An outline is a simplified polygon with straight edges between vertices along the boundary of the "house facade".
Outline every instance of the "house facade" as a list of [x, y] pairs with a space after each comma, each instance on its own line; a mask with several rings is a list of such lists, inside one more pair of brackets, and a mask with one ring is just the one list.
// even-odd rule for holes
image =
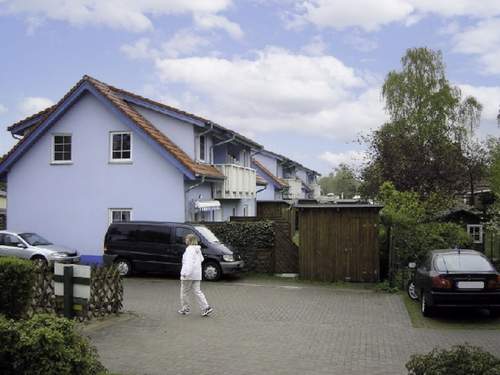
[[102, 254], [103, 239], [108, 226], [113, 221], [131, 220], [186, 221], [215, 221], [226, 220], [231, 216], [254, 216], [256, 211], [256, 192], [267, 184], [258, 176], [251, 164], [251, 154], [263, 149], [260, 145], [239, 134], [207, 120], [106, 84], [85, 75], [57, 104], [9, 127], [9, 131], [21, 140], [0, 160], [0, 178], [7, 181], [8, 195], [7, 213], [9, 230], [36, 232], [54, 242], [75, 248], [82, 253], [86, 261], [99, 261]]
[[317, 179], [320, 175], [318, 172], [305, 167], [301, 164], [286, 157], [267, 150], [261, 150], [256, 153], [252, 159], [253, 166], [256, 170], [258, 175], [268, 183], [257, 195], [257, 200], [263, 201], [278, 200], [295, 201], [305, 199], [318, 199], [320, 195], [320, 188]]

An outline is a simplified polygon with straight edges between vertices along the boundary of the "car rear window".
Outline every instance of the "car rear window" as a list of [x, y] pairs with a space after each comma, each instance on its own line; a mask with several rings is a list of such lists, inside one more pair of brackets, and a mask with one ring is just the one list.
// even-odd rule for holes
[[474, 254], [443, 254], [437, 256], [435, 260], [435, 266], [438, 271], [445, 272], [481, 272], [494, 271], [492, 265], [483, 256]]

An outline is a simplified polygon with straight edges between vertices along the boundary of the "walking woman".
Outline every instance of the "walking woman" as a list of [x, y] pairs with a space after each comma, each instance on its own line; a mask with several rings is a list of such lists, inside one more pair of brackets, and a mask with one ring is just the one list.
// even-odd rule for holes
[[196, 298], [201, 311], [202, 316], [207, 316], [213, 312], [213, 308], [209, 306], [205, 297], [200, 287], [202, 276], [202, 268], [203, 256], [201, 252], [201, 248], [198, 244], [198, 238], [193, 234], [188, 234], [185, 239], [185, 243], [187, 247], [183, 255], [181, 274], [180, 280], [181, 280], [180, 296], [181, 302], [181, 309], [177, 312], [182, 315], [188, 315], [191, 310], [189, 302], [189, 293], [192, 291]]

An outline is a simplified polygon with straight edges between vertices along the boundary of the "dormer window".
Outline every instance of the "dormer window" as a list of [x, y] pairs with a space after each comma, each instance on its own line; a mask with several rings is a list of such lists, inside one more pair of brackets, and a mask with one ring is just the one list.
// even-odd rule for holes
[[129, 132], [110, 132], [110, 162], [117, 163], [128, 162], [132, 162], [132, 134]]
[[52, 164], [70, 164], [72, 161], [72, 134], [53, 134], [53, 143]]

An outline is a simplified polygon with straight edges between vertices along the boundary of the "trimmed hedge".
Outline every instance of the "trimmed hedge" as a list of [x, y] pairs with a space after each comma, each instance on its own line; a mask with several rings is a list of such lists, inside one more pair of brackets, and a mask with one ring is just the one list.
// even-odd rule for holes
[[448, 350], [440, 350], [436, 348], [427, 354], [417, 355], [413, 355], [410, 360], [406, 365], [410, 375], [445, 375], [449, 374], [458, 375], [500, 375], [500, 359], [485, 351], [480, 348], [467, 345], [457, 345]]
[[0, 314], [4, 314], [7, 318], [18, 319], [23, 318], [27, 313], [32, 300], [33, 288], [35, 281], [34, 264], [30, 261], [12, 257], [0, 257]]
[[247, 248], [262, 249], [272, 248], [274, 245], [274, 233], [272, 221], [257, 221], [253, 222], [226, 222], [204, 223], [203, 224], [208, 226], [220, 240], [222, 242], [229, 245], [235, 249], [243, 249]]
[[33, 316], [30, 320], [15, 321], [6, 319], [0, 315], [0, 374], [11, 375], [17, 374], [44, 375], [99, 375], [108, 373], [99, 360], [95, 348], [91, 346], [87, 339], [77, 333], [73, 322], [64, 318], [59, 318], [49, 315], [42, 314]]

